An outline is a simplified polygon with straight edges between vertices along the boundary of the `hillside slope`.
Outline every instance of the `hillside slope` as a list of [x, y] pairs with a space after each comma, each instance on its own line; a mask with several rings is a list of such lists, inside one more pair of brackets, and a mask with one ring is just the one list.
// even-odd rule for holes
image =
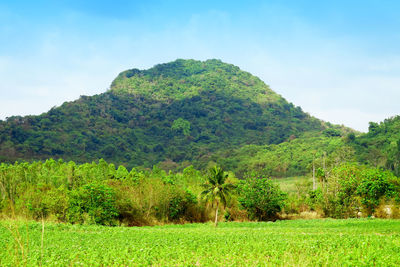
[[87, 162], [103, 158], [116, 164], [123, 164], [128, 167], [138, 166], [149, 167], [162, 161], [168, 169], [189, 161], [199, 167], [205, 167], [216, 152], [228, 154], [230, 150], [246, 145], [259, 145], [278, 144], [294, 137], [298, 137], [306, 133], [318, 133], [327, 128], [325, 124], [303, 112], [300, 107], [296, 107], [274, 92], [258, 78], [232, 65], [216, 60], [199, 61], [191, 60], [177, 60], [170, 63], [158, 65], [148, 70], [140, 70], [134, 69], [122, 72], [113, 82], [109, 91], [95, 96], [84, 96], [74, 102], [67, 102], [39, 116], [12, 117], [5, 121], [0, 121], [0, 160], [5, 161], [43, 159], [51, 157], [80, 162]]

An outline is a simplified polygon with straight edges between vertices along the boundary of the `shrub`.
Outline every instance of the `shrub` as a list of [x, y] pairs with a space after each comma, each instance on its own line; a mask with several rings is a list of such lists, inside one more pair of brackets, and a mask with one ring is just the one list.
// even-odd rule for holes
[[195, 205], [196, 203], [197, 205], [197, 197], [189, 190], [184, 190], [186, 191], [182, 194], [177, 195], [174, 197], [169, 201], [168, 218], [170, 220], [176, 220], [185, 217], [189, 217], [184, 219], [190, 219], [191, 216], [188, 213], [190, 207]]
[[325, 187], [323, 187], [323, 207], [325, 214], [331, 217], [339, 218], [356, 217], [361, 210], [366, 215], [372, 215], [381, 202], [396, 196], [395, 192], [397, 191], [396, 186], [398, 179], [391, 172], [382, 170], [378, 168], [369, 168], [365, 166], [361, 166], [354, 164], [343, 164], [332, 169], [327, 177], [327, 181]]
[[71, 191], [69, 204], [68, 217], [69, 222], [74, 223], [81, 223], [89, 221], [89, 222], [104, 225], [114, 225], [118, 214], [116, 207], [115, 193], [112, 188], [102, 184], [91, 183], [83, 186], [75, 190]]
[[362, 174], [363, 177], [358, 186], [355, 193], [361, 197], [361, 201], [368, 215], [371, 215], [379, 205], [383, 197], [384, 198], [388, 199], [393, 196], [395, 192], [395, 188], [394, 184], [390, 182], [390, 178], [394, 175], [388, 171], [383, 171], [379, 169], [365, 169]]
[[62, 185], [58, 188], [48, 185], [36, 185], [38, 186], [31, 187], [25, 192], [23, 197], [22, 197], [24, 205], [27, 210], [28, 214], [34, 219], [42, 219], [46, 218], [50, 216], [54, 216], [58, 221], [65, 221], [68, 207], [68, 200], [67, 191]]
[[281, 211], [285, 203], [287, 196], [281, 189], [268, 178], [248, 178], [245, 180], [240, 182], [238, 189], [239, 197], [239, 201], [243, 208], [246, 209], [251, 219], [264, 220], [273, 220], [277, 218], [277, 213]]
[[147, 225], [150, 223], [146, 219], [141, 207], [135, 197], [136, 193], [133, 187], [122, 184], [117, 184], [115, 183], [112, 185], [115, 190], [116, 194], [116, 207], [118, 211], [118, 217], [119, 221], [125, 225], [132, 226], [138, 226]]

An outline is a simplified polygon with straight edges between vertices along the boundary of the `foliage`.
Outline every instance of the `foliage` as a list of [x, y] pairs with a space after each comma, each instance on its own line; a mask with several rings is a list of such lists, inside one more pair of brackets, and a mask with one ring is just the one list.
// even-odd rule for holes
[[391, 183], [391, 179], [393, 179], [393, 175], [390, 173], [381, 171], [380, 169], [366, 169], [362, 174], [363, 178], [357, 188], [356, 193], [361, 198], [361, 202], [369, 214], [372, 214], [383, 198], [387, 198], [388, 199], [392, 197], [396, 194], [396, 190], [395, 185]]
[[67, 191], [63, 185], [58, 188], [53, 187], [55, 186], [43, 185], [38, 185], [30, 188], [25, 192], [23, 194], [21, 198], [22, 202], [21, 204], [25, 206], [29, 214], [35, 219], [41, 219], [46, 218], [50, 215], [54, 216], [56, 220], [60, 221], [64, 221], [66, 220], [68, 205], [69, 197], [68, 199]]
[[336, 165], [345, 162], [354, 162], [354, 153], [353, 149], [345, 144], [341, 138], [337, 137], [311, 136], [305, 136], [301, 138], [297, 138], [275, 145], [265, 145], [261, 146], [253, 145], [247, 145], [225, 153], [222, 153], [215, 158], [226, 168], [234, 170], [238, 177], [243, 177], [246, 172], [255, 172], [260, 175], [276, 177], [303, 176], [311, 173], [313, 160], [317, 168], [325, 166]]
[[147, 70], [131, 70], [121, 73], [113, 82], [110, 90], [100, 95], [84, 96], [74, 102], [67, 102], [39, 116], [11, 117], [4, 121], [0, 121], [0, 162], [14, 162], [18, 160], [44, 160], [48, 158], [61, 158], [79, 163], [85, 163], [103, 158], [117, 165], [123, 165], [129, 169], [135, 167], [149, 168], [160, 162], [171, 162], [170, 166], [175, 166], [173, 170], [182, 170], [188, 161], [197, 168], [206, 169], [210, 161], [220, 162], [212, 156], [223, 152], [227, 153], [244, 145], [261, 145], [276, 144], [286, 141], [292, 136], [300, 137], [307, 132], [317, 133], [331, 127], [310, 116], [284, 99], [274, 92], [258, 78], [233, 66], [217, 60], [198, 61], [190, 60], [178, 60], [173, 62], [159, 65]]
[[341, 136], [341, 132], [337, 129], [331, 128], [329, 128], [325, 130], [324, 129], [323, 134], [327, 137], [339, 137]]
[[285, 204], [285, 201], [287, 197], [286, 193], [282, 192], [278, 185], [274, 184], [270, 179], [262, 177], [257, 177], [253, 175], [249, 175], [245, 180], [240, 182], [238, 189], [239, 195], [240, 195], [239, 200], [240, 203], [246, 210], [250, 216], [251, 219], [255, 219], [261, 221], [274, 220], [278, 217], [277, 213], [281, 211]]
[[70, 200], [68, 214], [68, 221], [74, 223], [81, 223], [85, 222], [85, 214], [89, 215], [89, 222], [105, 225], [111, 225], [115, 224], [115, 220], [118, 215], [118, 211], [116, 208], [116, 203], [115, 194], [112, 188], [102, 184], [90, 183], [70, 192]]
[[355, 137], [349, 136], [348, 140], [349, 144], [355, 148], [358, 161], [362, 163], [377, 167], [382, 167], [392, 171], [395, 175], [400, 176], [400, 116], [396, 116], [384, 120], [384, 121], [378, 124], [379, 123], [370, 122], [368, 133], [363, 134]]
[[326, 177], [326, 181], [321, 181], [321, 186], [324, 199], [322, 205], [326, 215], [333, 217], [356, 217], [360, 211], [365, 215], [371, 216], [382, 200], [389, 199], [400, 193], [400, 188], [396, 186], [400, 180], [390, 172], [382, 170], [378, 168], [373, 168], [352, 164], [343, 164], [332, 169]]
[[216, 203], [215, 226], [217, 226], [218, 220], [218, 215], [219, 203], [221, 203], [225, 208], [229, 200], [230, 196], [233, 192], [235, 186], [227, 181], [228, 176], [221, 167], [215, 166], [210, 169], [207, 181], [203, 186], [205, 190], [201, 193], [204, 199], [212, 203]]
[[190, 122], [181, 118], [179, 118], [173, 122], [171, 129], [175, 130], [180, 131], [184, 134], [182, 135], [189, 136], [190, 134]]
[[186, 192], [182, 195], [178, 195], [172, 198], [169, 202], [169, 206], [168, 219], [172, 221], [180, 218], [186, 215], [186, 214], [188, 210], [192, 205], [197, 204], [197, 198], [190, 190], [186, 190]]
[[0, 164], [0, 213], [9, 216], [17, 215], [32, 219], [46, 219], [51, 221], [94, 224], [113, 225], [118, 224], [139, 226], [170, 222], [203, 222], [209, 219], [207, 208], [197, 200], [197, 195], [203, 190], [201, 186], [206, 179], [203, 174], [192, 166], [185, 168], [182, 173], [168, 173], [154, 165], [153, 171], [138, 171], [134, 169], [129, 171], [123, 166], [117, 166], [102, 159], [97, 162], [78, 164], [72, 162], [56, 161], [51, 159], [44, 162], [5, 164]]

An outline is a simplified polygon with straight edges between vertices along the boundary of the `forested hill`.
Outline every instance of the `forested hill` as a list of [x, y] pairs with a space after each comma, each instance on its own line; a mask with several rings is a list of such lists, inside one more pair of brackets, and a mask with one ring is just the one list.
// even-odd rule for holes
[[102, 94], [91, 96], [83, 96], [74, 102], [67, 102], [39, 116], [15, 116], [0, 122], [0, 156], [2, 161], [45, 159], [50, 157], [79, 162], [88, 162], [102, 158], [116, 164], [122, 164], [128, 167], [138, 166], [149, 167], [160, 162], [167, 168], [173, 168], [182, 163], [189, 162], [200, 168], [206, 166], [216, 152], [228, 152], [232, 149], [251, 144], [259, 145], [276, 144], [298, 137], [307, 132], [319, 133], [328, 127], [322, 122], [310, 116], [274, 92], [258, 78], [232, 65], [216, 60], [199, 61], [191, 60], [177, 60], [170, 63], [158, 65], [148, 70], [131, 69], [123, 72], [112, 82], [110, 90]]

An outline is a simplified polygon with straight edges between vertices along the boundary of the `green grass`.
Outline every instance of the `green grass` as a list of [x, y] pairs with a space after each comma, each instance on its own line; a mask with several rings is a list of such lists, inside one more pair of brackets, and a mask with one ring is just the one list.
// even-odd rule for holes
[[305, 176], [301, 176], [299, 177], [291, 177], [277, 178], [273, 178], [273, 181], [277, 183], [283, 191], [288, 193], [297, 192], [297, 186], [300, 184], [305, 185], [309, 184], [310, 190], [312, 187], [312, 177]]
[[397, 266], [400, 261], [400, 220], [360, 219], [338, 220], [317, 220], [278, 221], [273, 223], [221, 223], [217, 229], [210, 224], [167, 225], [165, 226], [132, 228], [70, 225], [58, 224], [45, 224], [43, 250], [41, 250], [41, 223], [19, 223], [20, 236], [26, 242], [26, 231], [29, 231], [29, 243], [23, 245], [25, 257], [18, 256], [20, 249], [15, 249], [14, 242], [10, 232], [5, 226], [17, 223], [9, 221], [0, 221], [0, 266], [13, 266], [24, 263], [24, 257], [28, 266], [40, 265], [49, 266], [123, 266], [142, 265], [165, 266], [216, 266], [260, 266], [294, 266]]

